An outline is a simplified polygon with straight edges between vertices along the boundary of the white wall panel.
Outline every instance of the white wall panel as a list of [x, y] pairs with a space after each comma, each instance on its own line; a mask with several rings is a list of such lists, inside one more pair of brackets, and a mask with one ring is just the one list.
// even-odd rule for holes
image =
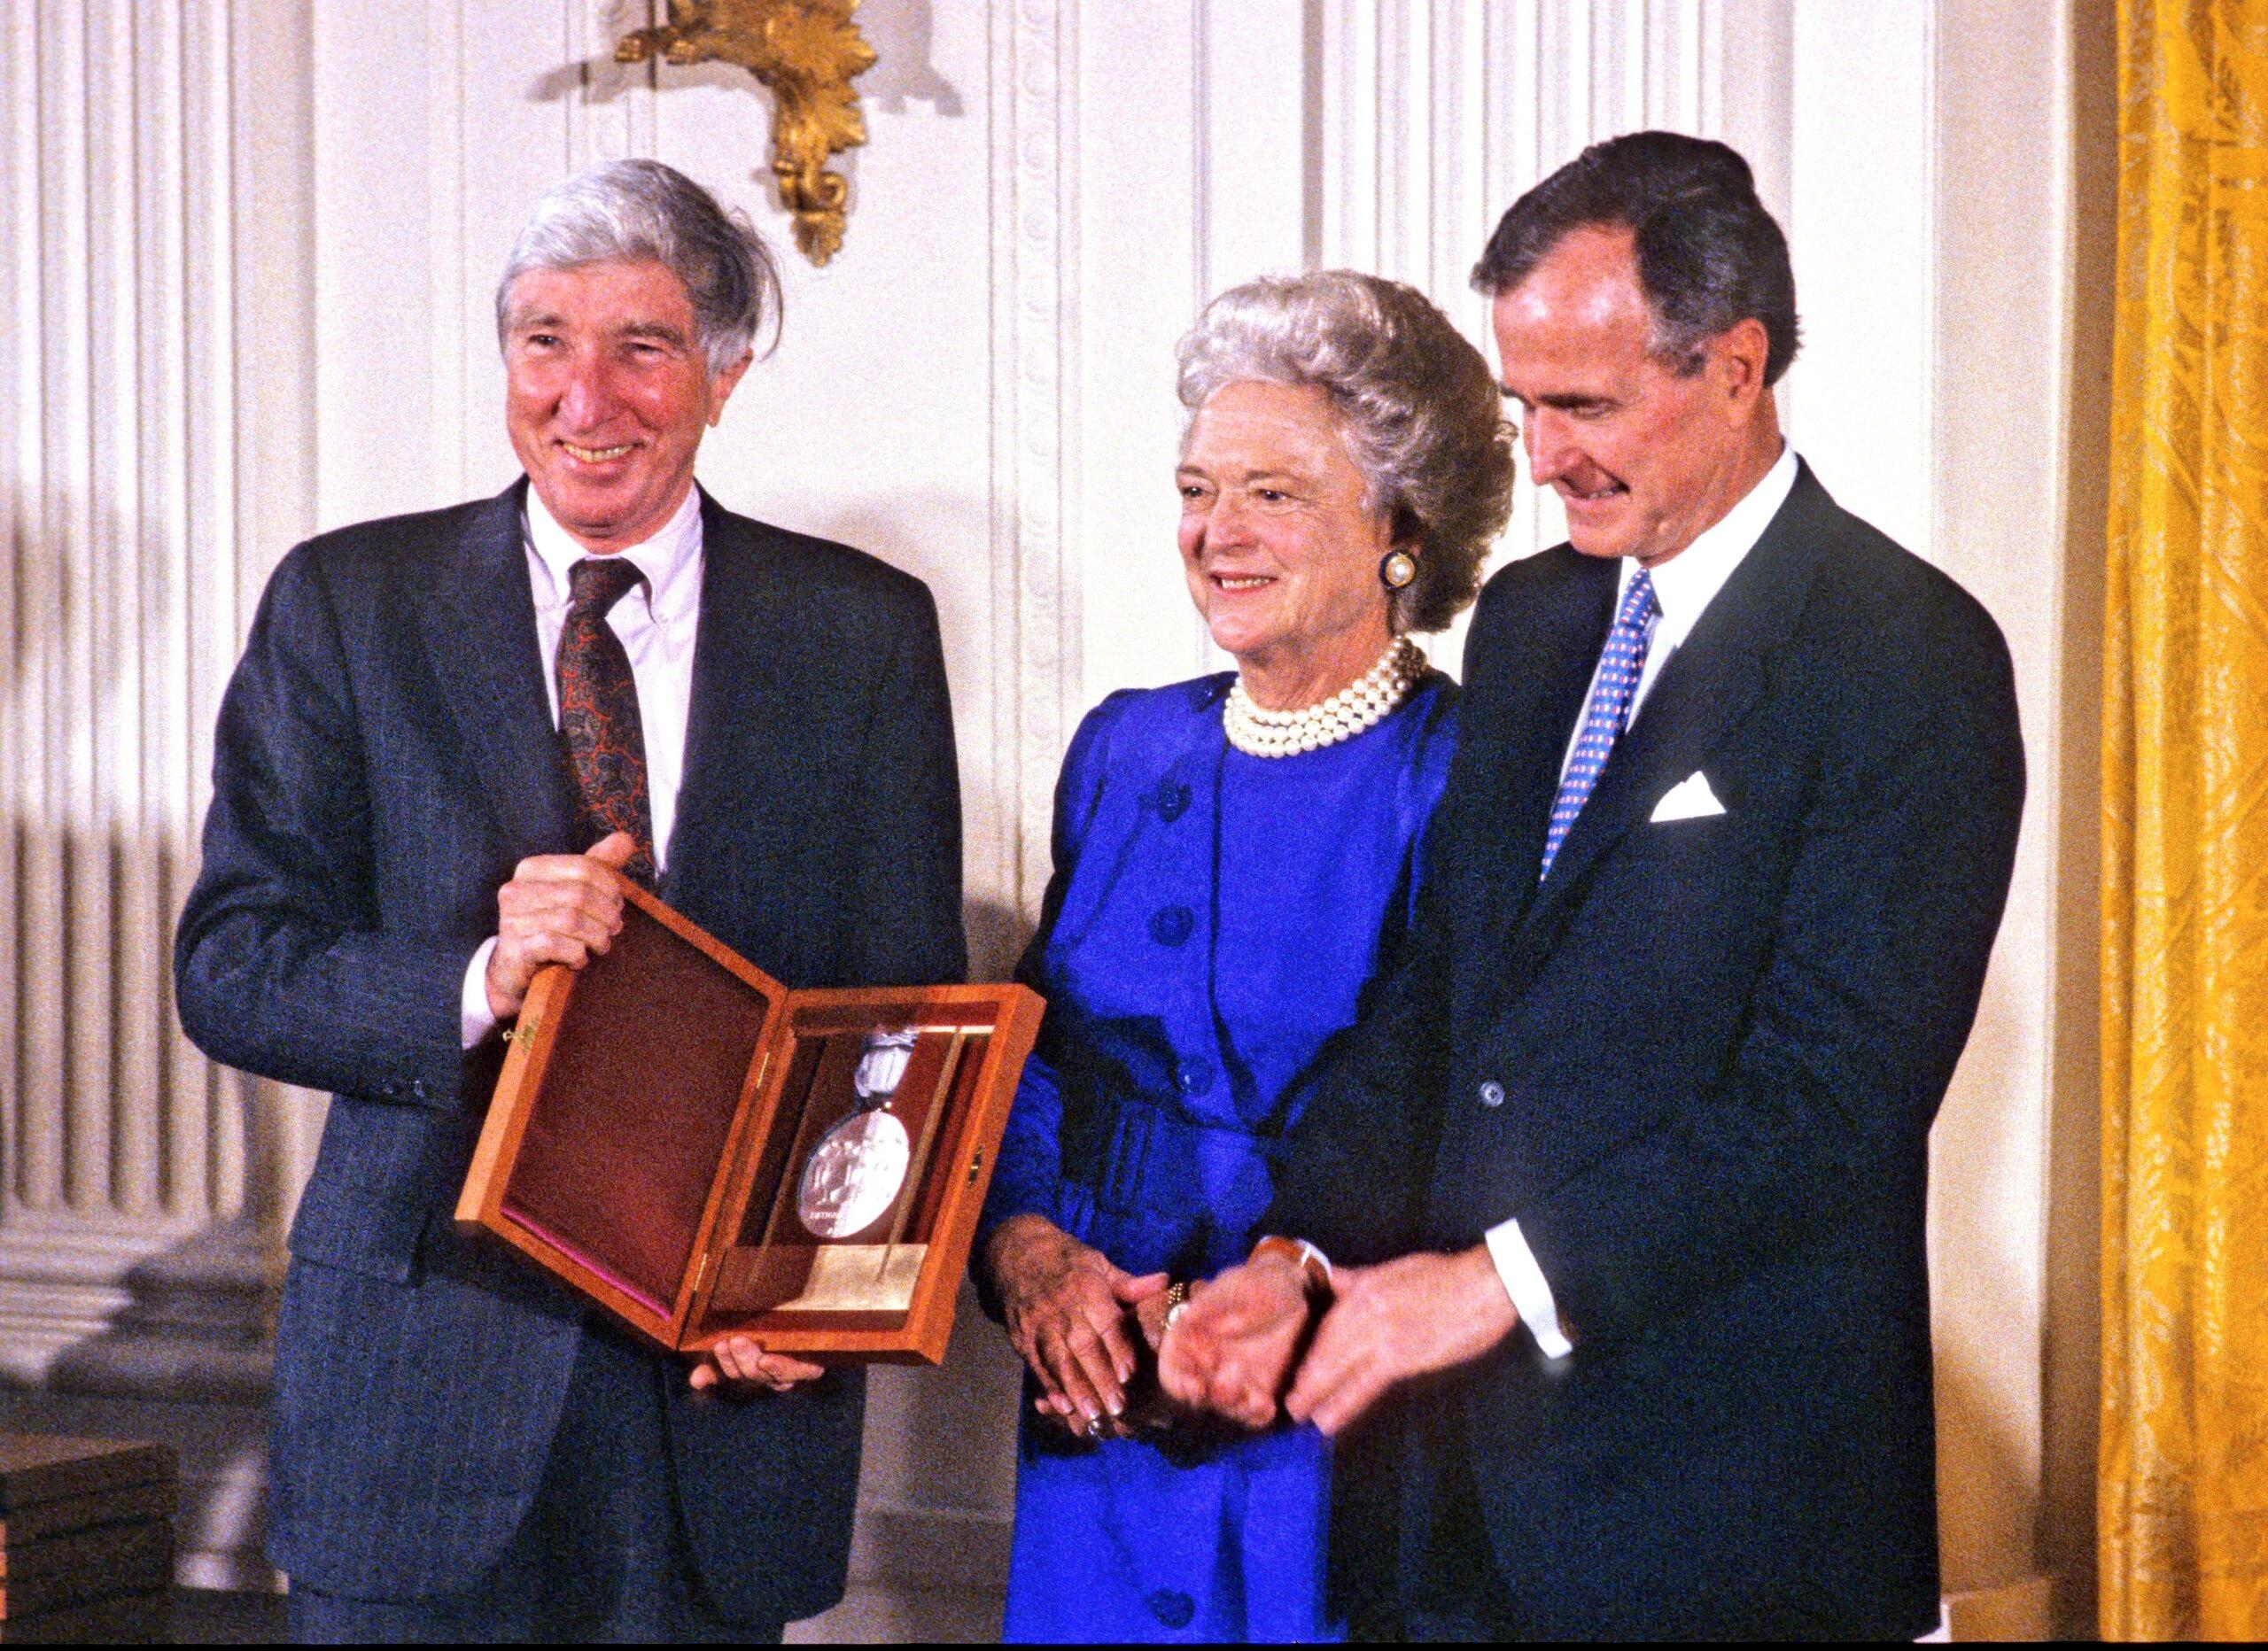
[[2066, 534], [2075, 310], [2070, 58], [2058, 22], [2015, 0], [1940, 7], [1930, 72], [1938, 128], [1933, 142], [1927, 478], [1931, 558], [1986, 605], [2009, 639], [2028, 755], [2030, 798], [2016, 874], [1977, 1025], [1931, 1141], [1938, 1188], [1932, 1236], [1948, 1588], [1992, 1588], [2092, 1554], [2087, 1531], [2055, 1527], [2043, 1504], [2050, 1429], [2093, 1428], [2092, 1380], [2078, 1415], [2055, 1413], [2045, 1386], [2059, 1359], [2093, 1368], [2094, 1318], [2056, 1322], [2047, 1279], [2059, 1266], [2093, 1291], [2100, 1225], [2091, 1190], [2074, 1211], [2050, 1193], [2050, 1143], [2093, 1144], [2099, 1094], [2091, 1062], [2064, 1078], [2051, 1065], [2057, 1043], [2094, 1047], [2098, 915], [2094, 900], [2102, 539]]
[[1083, 641], [1078, 678], [1087, 702], [1115, 688], [1177, 680], [1208, 668], [1177, 557], [1178, 499], [1172, 481], [1184, 417], [1175, 391], [1174, 345], [1195, 316], [1203, 258], [1199, 212], [1200, 105], [1191, 88], [1202, 54], [1193, 7], [1179, 4], [1146, 8], [1066, 8], [1079, 12], [1076, 149], [1066, 162], [1074, 190], [1064, 225], [1076, 289], [1070, 322], [1078, 366], [1076, 393], [1067, 398], [1065, 469], [1076, 491], [1068, 552], [1075, 564]]
[[315, 259], [314, 339], [315, 483], [322, 526], [428, 508], [446, 496], [436, 484], [458, 430], [454, 407], [444, 422], [431, 387], [434, 274], [427, 17], [420, 5], [314, 7], [312, 27], [312, 126], [311, 236]]
[[1920, 554], [1930, 556], [1936, 540], [1931, 469], [1935, 418], [1936, 119], [1934, 59], [1938, 0], [1832, 0], [1791, 8], [1792, 101], [1790, 236], [1806, 333], [1804, 350], [1787, 382], [1790, 434], [1840, 502]]

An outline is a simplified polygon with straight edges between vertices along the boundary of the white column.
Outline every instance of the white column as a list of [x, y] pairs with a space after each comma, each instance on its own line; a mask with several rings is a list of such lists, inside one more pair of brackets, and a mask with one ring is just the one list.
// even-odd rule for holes
[[[169, 991], [171, 919], [193, 874], [216, 698], [240, 634], [239, 568], [247, 554], [239, 515], [237, 158], [231, 120], [237, 12], [224, 0], [161, 9], [114, 1], [11, 10], [6, 27], [7, 223], [4, 440], [12, 467], [10, 560], [0, 641], [11, 665], [0, 709], [0, 769], [17, 866], [0, 901], [0, 1012], [11, 1029], [0, 1066], [10, 1160], [0, 1221], [0, 1310], [12, 1330], [0, 1358], [19, 1376], [100, 1329], [129, 1264], [276, 1201], [246, 1187], [247, 1086], [206, 1064], [179, 1035]], [[17, 1287], [66, 1251], [82, 1295], [67, 1304]]]
[[[287, 143], [304, 85], [304, 19], [281, 0], [96, 0], [12, 6], [0, 21], [0, 96], [10, 113], [0, 171], [8, 253], [0, 265], [0, 440], [11, 469], [6, 577], [0, 581], [0, 780], [12, 857], [0, 889], [0, 1109], [7, 1168], [0, 1191], [0, 1378], [18, 1390], [9, 1412], [29, 1423], [166, 1436], [193, 1409], [211, 1438], [229, 1434], [240, 1406], [265, 1395], [264, 1295], [295, 1172], [289, 1097], [209, 1065], [181, 1035], [169, 990], [172, 921], [194, 875], [218, 699], [265, 570], [307, 523], [288, 398], [276, 394], [303, 360], [305, 285]], [[186, 1453], [185, 1571], [227, 1581], [257, 1533], [223, 1515], [259, 1472], [223, 1450]]]

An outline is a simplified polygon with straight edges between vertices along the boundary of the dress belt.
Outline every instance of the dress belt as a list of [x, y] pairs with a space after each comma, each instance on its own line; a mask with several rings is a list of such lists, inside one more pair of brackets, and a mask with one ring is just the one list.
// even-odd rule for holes
[[[1285, 1148], [1281, 1135], [1193, 1117], [1177, 1103], [1140, 1097], [1066, 1089], [1061, 1138], [1061, 1165], [1065, 1178], [1091, 1189], [1101, 1207], [1121, 1213], [1139, 1211], [1161, 1216], [1191, 1213], [1212, 1208], [1204, 1196], [1208, 1182], [1251, 1163], [1271, 1167]], [[1176, 1159], [1188, 1163], [1191, 1171], [1153, 1184], [1150, 1167]], [[1177, 1192], [1184, 1196], [1173, 1203], [1161, 1202]]]

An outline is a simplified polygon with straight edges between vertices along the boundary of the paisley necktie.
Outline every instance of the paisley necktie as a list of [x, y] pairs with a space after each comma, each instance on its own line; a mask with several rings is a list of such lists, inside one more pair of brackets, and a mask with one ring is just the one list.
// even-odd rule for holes
[[556, 669], [562, 734], [578, 789], [586, 847], [616, 830], [630, 833], [639, 845], [625, 871], [649, 887], [656, 880], [645, 748], [635, 681], [625, 648], [607, 621], [608, 612], [643, 577], [634, 564], [617, 555], [584, 558], [570, 572], [571, 601], [563, 629]]

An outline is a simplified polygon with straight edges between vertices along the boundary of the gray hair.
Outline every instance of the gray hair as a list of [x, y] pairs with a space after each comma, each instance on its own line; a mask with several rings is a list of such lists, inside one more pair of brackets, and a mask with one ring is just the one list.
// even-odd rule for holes
[[1327, 270], [1297, 276], [1262, 278], [1223, 293], [1210, 302], [1178, 347], [1180, 400], [1192, 415], [1216, 391], [1235, 381], [1321, 387], [1338, 414], [1349, 456], [1363, 474], [1371, 504], [1390, 515], [1396, 543], [1413, 550], [1419, 571], [1410, 585], [1388, 595], [1395, 631], [1440, 631], [1475, 598], [1487, 551], [1509, 516], [1514, 480], [1513, 439], [1497, 384], [1480, 353], [1431, 301], [1411, 286], [1348, 270]]
[[512, 247], [496, 291], [495, 306], [500, 344], [508, 337], [510, 290], [518, 276], [536, 269], [562, 269], [609, 260], [659, 262], [680, 279], [690, 298], [700, 345], [712, 376], [726, 371], [752, 351], [757, 335], [769, 320], [776, 341], [781, 309], [781, 283], [773, 255], [743, 214], [723, 208], [709, 192], [671, 166], [652, 159], [632, 159], [601, 163], [567, 179], [547, 192]]

